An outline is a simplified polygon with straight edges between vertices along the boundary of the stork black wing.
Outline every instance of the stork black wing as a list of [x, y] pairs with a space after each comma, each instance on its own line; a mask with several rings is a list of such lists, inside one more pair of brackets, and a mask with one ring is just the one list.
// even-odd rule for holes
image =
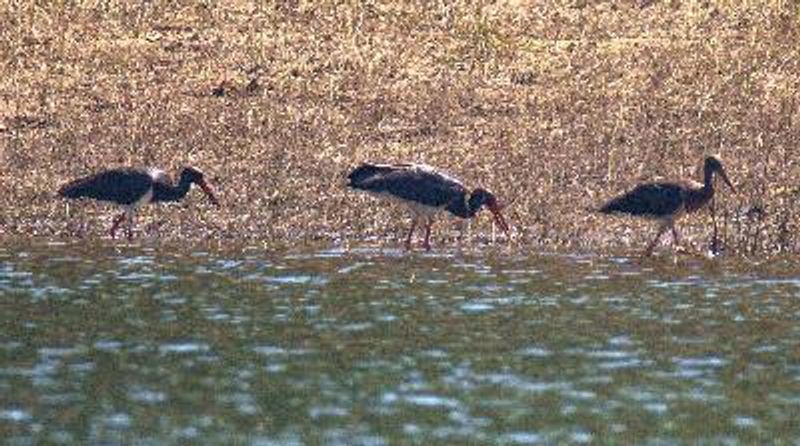
[[358, 189], [363, 189], [368, 190], [366, 187], [369, 182], [394, 171], [401, 170], [405, 168], [401, 165], [375, 164], [367, 163], [363, 163], [348, 174], [349, 186]]
[[466, 191], [461, 184], [447, 177], [434, 172], [421, 169], [410, 169], [399, 171], [393, 171], [369, 181], [370, 191], [390, 194], [398, 198], [433, 207], [439, 207], [444, 206], [456, 199], [462, 199]]
[[151, 187], [152, 179], [148, 173], [134, 169], [113, 169], [75, 180], [59, 188], [59, 195], [66, 198], [89, 198], [117, 203], [121, 205], [130, 205], [142, 197]]
[[625, 213], [637, 216], [647, 216], [664, 217], [677, 212], [684, 202], [684, 191], [680, 185], [672, 183], [651, 183], [641, 185], [626, 193], [607, 202], [604, 206], [600, 208], [600, 212], [607, 213]]

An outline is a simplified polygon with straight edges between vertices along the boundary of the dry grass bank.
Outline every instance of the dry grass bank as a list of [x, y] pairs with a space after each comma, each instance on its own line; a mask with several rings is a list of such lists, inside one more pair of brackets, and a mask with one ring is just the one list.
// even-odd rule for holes
[[[800, 130], [800, 7], [796, 1], [506, 1], [493, 2], [295, 1], [267, 2], [157, 2], [133, 6], [121, 1], [12, 2], [0, 5], [0, 191], [0, 234], [13, 237], [102, 235], [109, 223], [109, 208], [90, 204], [68, 207], [53, 196], [58, 183], [111, 165], [159, 166], [171, 171], [189, 163], [205, 170], [225, 203], [223, 210], [212, 209], [196, 194], [183, 205], [150, 207], [140, 218], [139, 229], [164, 238], [296, 239], [385, 237], [408, 224], [403, 212], [342, 188], [343, 174], [361, 160], [419, 161], [443, 167], [472, 184], [482, 184], [504, 197], [519, 197], [507, 215], [518, 233], [514, 242], [535, 247], [597, 250], [630, 246], [638, 250], [653, 233], [653, 227], [623, 219], [593, 216], [583, 210], [640, 181], [660, 177], [697, 177], [703, 154], [720, 153], [740, 195], [722, 194], [717, 203], [725, 246], [741, 255], [797, 252]], [[684, 236], [698, 244], [709, 242], [708, 212], [683, 221]], [[452, 224], [443, 218], [435, 230], [437, 244], [450, 235]], [[483, 217], [472, 226], [473, 231], [487, 232], [490, 219]], [[766, 209], [758, 218], [747, 212], [754, 204]]]

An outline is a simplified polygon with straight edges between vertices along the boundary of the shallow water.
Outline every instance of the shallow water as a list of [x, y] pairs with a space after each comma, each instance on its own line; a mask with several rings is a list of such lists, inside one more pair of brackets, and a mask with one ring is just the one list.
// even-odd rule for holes
[[756, 264], [663, 257], [645, 261], [623, 257], [551, 255], [506, 252], [413, 254], [375, 249], [270, 253], [261, 249], [183, 251], [174, 247], [42, 244], [0, 246], [0, 433], [7, 444], [425, 444], [675, 443], [696, 442], [743, 444], [779, 439], [800, 443], [800, 264], [785, 260]]

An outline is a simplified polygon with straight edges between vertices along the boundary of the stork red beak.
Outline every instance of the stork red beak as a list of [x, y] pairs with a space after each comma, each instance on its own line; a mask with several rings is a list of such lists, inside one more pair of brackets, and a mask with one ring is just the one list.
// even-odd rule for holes
[[736, 189], [734, 187], [730, 181], [724, 169], [720, 168], [719, 171], [718, 171], [721, 177], [730, 189], [735, 193], [737, 193]]
[[505, 232], [507, 236], [510, 236], [510, 232], [509, 227], [506, 222], [501, 212], [501, 210], [505, 207], [495, 202], [487, 205], [487, 208], [491, 211], [498, 226]]
[[207, 196], [210, 202], [213, 204], [218, 207], [220, 206], [219, 202], [216, 197], [212, 190], [205, 181], [202, 181], [198, 183], [198, 184], [203, 191]]

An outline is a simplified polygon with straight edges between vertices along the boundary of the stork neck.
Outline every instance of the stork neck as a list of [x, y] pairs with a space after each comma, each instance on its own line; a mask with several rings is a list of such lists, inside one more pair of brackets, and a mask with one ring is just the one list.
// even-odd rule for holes
[[687, 211], [692, 212], [700, 208], [712, 199], [714, 194], [713, 179], [714, 171], [711, 169], [704, 169], [704, 181], [701, 188], [688, 188], [686, 199], [686, 207]]
[[191, 183], [192, 182], [190, 178], [182, 175], [179, 182], [176, 186], [158, 183], [154, 187], [154, 201], [179, 201], [187, 194], [190, 189]]
[[703, 193], [709, 195], [713, 195], [714, 191], [713, 187], [713, 183], [714, 169], [705, 169], [704, 172]]
[[484, 203], [481, 196], [479, 196], [473, 193], [470, 197], [467, 203], [468, 213], [469, 218], [474, 217], [483, 205]]
[[463, 218], [471, 218], [476, 214], [481, 204], [475, 205], [474, 202], [473, 197], [467, 198], [467, 194], [466, 191], [451, 201], [446, 208], [450, 212], [454, 215]]

